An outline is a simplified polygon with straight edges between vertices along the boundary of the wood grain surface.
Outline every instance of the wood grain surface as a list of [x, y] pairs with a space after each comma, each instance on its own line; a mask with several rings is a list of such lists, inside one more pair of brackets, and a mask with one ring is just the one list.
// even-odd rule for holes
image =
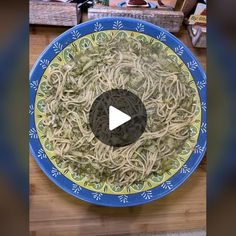
[[69, 26], [73, 26], [79, 23], [81, 14], [80, 13], [80, 9], [78, 8], [76, 3], [51, 2], [35, 1], [30, 0], [32, 1], [29, 1], [29, 20], [30, 24], [48, 25]]
[[92, 8], [88, 8], [88, 19], [95, 19], [105, 17], [130, 17], [139, 19], [147, 21], [160, 26], [171, 32], [177, 32], [179, 31], [182, 24], [183, 20], [184, 17], [182, 12], [180, 11], [164, 10], [152, 9], [126, 8], [110, 7], [104, 6], [96, 5]]
[[[142, 233], [161, 232], [180, 231], [196, 229], [204, 229], [206, 225], [206, 159], [204, 158], [201, 164], [186, 182], [172, 193], [163, 198], [148, 204], [134, 207], [123, 208], [111, 208], [92, 205], [79, 200], [69, 195], [52, 183], [42, 172], [30, 155], [30, 231], [32, 236], [52, 236], [56, 235], [60, 236], [115, 235], [128, 235]], [[44, 48], [57, 36], [67, 29], [62, 27], [50, 27], [34, 26], [30, 28], [30, 68]], [[206, 49], [193, 49], [186, 30], [182, 29], [176, 36], [182, 40], [198, 58], [205, 70], [206, 68]]]

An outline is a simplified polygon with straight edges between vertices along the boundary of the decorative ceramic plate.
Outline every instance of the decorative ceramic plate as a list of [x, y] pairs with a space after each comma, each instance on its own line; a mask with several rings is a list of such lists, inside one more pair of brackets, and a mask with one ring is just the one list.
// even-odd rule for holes
[[[120, 207], [143, 204], [162, 197], [171, 192], [184, 182], [196, 168], [203, 157], [206, 147], [206, 77], [199, 63], [186, 46], [166, 30], [144, 21], [128, 18], [103, 18], [82, 23], [68, 30], [57, 38], [45, 49], [36, 62], [32, 70], [30, 77], [30, 104], [29, 108], [30, 124], [29, 134], [30, 142], [30, 149], [35, 160], [44, 173], [56, 184], [65, 191], [78, 198], [88, 202], [100, 205]], [[161, 50], [166, 51], [166, 58], [174, 63], [178, 63], [191, 83], [192, 88], [197, 91], [197, 95], [195, 99], [195, 118], [191, 126], [191, 138], [187, 140], [172, 169], [160, 176], [153, 174], [146, 180], [144, 184], [135, 184], [129, 187], [120, 188], [116, 186], [112, 186], [107, 183], [93, 184], [88, 182], [84, 176], [76, 176], [67, 168], [57, 165], [53, 158], [53, 147], [45, 137], [42, 122], [44, 111], [44, 102], [45, 86], [49, 68], [67, 63], [70, 59], [69, 54], [73, 52], [72, 48], [75, 47], [79, 50], [95, 46], [98, 41], [105, 40], [111, 34], [117, 37], [134, 37], [149, 44], [154, 44]]]
[[[123, 8], [126, 7], [126, 1], [122, 1], [118, 3], [117, 2], [116, 6], [119, 7]], [[155, 9], [156, 8], [156, 4], [149, 2], [148, 3], [149, 7], [148, 5], [147, 9]], [[141, 8], [144, 9], [146, 8]], [[137, 6], [136, 8], [138, 8]]]

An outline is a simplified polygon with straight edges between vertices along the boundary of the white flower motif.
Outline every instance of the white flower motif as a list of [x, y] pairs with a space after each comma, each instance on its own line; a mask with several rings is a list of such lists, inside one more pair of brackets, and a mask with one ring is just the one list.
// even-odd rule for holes
[[136, 31], [139, 32], [144, 32], [144, 25], [142, 23], [138, 23], [136, 27]]
[[83, 189], [81, 187], [76, 184], [73, 184], [72, 187], [72, 191], [76, 194], [77, 194]]
[[42, 159], [46, 159], [47, 157], [45, 153], [41, 147], [38, 151], [38, 159], [39, 157], [42, 161]]
[[103, 195], [104, 194], [97, 192], [93, 192], [95, 193], [92, 193], [94, 199], [98, 201], [99, 200], [101, 200], [101, 198]]
[[39, 63], [42, 68], [42, 69], [46, 69], [50, 62], [48, 61], [50, 60], [44, 59], [39, 61], [41, 62]]
[[206, 133], [207, 127], [207, 125], [204, 121], [201, 126], [201, 131], [202, 133]]
[[60, 173], [55, 167], [52, 167], [51, 173], [54, 178], [55, 176], [55, 178], [59, 175], [61, 175], [61, 171]]
[[189, 69], [189, 70], [194, 71], [195, 71], [195, 70], [198, 66], [197, 62], [194, 60], [192, 61], [187, 63], [187, 65]]
[[172, 189], [173, 185], [172, 185], [171, 181], [167, 181], [163, 183], [162, 183], [161, 187], [165, 189], [170, 189], [168, 190]]
[[207, 109], [206, 105], [206, 104], [207, 103], [203, 102], [202, 101], [201, 106], [204, 111], [206, 111], [206, 107]]
[[184, 50], [183, 46], [179, 45], [179, 46], [175, 48], [175, 53], [180, 56], [182, 56], [182, 55], [184, 51]]
[[180, 172], [180, 173], [185, 174], [190, 172], [190, 168], [187, 168], [189, 167], [185, 164], [184, 164], [181, 169]]
[[142, 192], [141, 195], [144, 199], [148, 200], [152, 198], [153, 196], [152, 195], [152, 191], [150, 190], [149, 190]]
[[30, 87], [36, 91], [37, 91], [38, 85], [38, 81], [36, 80], [37, 81], [33, 81], [30, 83]]
[[78, 39], [81, 35], [78, 30], [74, 30], [70, 33], [72, 34], [72, 39], [74, 39], [74, 40]]
[[38, 137], [37, 132], [35, 128], [31, 128], [29, 131], [29, 134], [30, 138], [37, 139]]
[[119, 201], [120, 199], [120, 202], [124, 203], [128, 203], [128, 196], [126, 195], [120, 195], [119, 197], [118, 195]]
[[53, 44], [53, 48], [55, 53], [57, 54], [58, 53], [63, 49], [63, 45], [61, 43], [57, 42]]
[[97, 22], [94, 24], [94, 30], [95, 32], [100, 31], [104, 28], [103, 27], [101, 23]]
[[114, 22], [113, 25], [113, 29], [118, 30], [122, 29], [123, 27], [123, 25], [121, 21], [118, 20]]
[[32, 115], [33, 115], [34, 111], [34, 106], [31, 104], [29, 107], [29, 114]]
[[195, 150], [194, 148], [194, 153], [198, 153], [202, 154], [204, 149], [202, 149], [204, 148], [199, 145], [196, 145]]
[[203, 89], [206, 85], [206, 80], [201, 80], [203, 81], [198, 81], [197, 84], [198, 89], [199, 87], [199, 90]]
[[157, 37], [158, 40], [162, 41], [166, 41], [166, 34], [164, 32], [160, 32], [160, 33]]

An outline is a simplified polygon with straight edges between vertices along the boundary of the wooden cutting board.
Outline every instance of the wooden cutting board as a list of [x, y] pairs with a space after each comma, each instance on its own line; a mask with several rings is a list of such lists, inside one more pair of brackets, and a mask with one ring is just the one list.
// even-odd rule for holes
[[[204, 229], [206, 226], [206, 180], [205, 159], [188, 180], [176, 190], [167, 196], [161, 199], [145, 205], [126, 208], [111, 208], [92, 205], [79, 200], [69, 195], [52, 183], [42, 172], [36, 164], [30, 155], [30, 231], [32, 236], [44, 236], [48, 235], [52, 236], [56, 235], [60, 236], [113, 235], [120, 235], [144, 233], [159, 232], [182, 231], [196, 229]], [[44, 48], [56, 37], [67, 29], [62, 27], [50, 27], [34, 26], [30, 28], [30, 68]], [[176, 36], [180, 38], [192, 51], [197, 57], [205, 70], [206, 62], [206, 53], [205, 49], [193, 49], [186, 30], [181, 30]]]

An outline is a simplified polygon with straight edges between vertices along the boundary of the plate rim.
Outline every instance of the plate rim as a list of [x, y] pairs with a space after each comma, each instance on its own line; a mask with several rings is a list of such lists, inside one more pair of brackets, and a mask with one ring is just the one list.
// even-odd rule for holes
[[[98, 205], [114, 207], [122, 207], [139, 205], [147, 203], [161, 198], [172, 192], [182, 184], [183, 184], [188, 177], [193, 173], [205, 154], [206, 148], [206, 132], [202, 134], [200, 129], [196, 145], [199, 143], [199, 138], [203, 139], [202, 152], [197, 154], [197, 159], [193, 163], [190, 171], [184, 174], [181, 178], [177, 178], [175, 185], [171, 188], [164, 189], [159, 193], [155, 193], [155, 196], [145, 199], [141, 194], [150, 190], [125, 195], [123, 194], [110, 194], [102, 193], [101, 198], [106, 199], [102, 201], [95, 199], [93, 195], [100, 192], [94, 192], [79, 186], [79, 192], [73, 192], [72, 189], [65, 186], [65, 182], [70, 181], [71, 185], [75, 184], [64, 176], [60, 176], [67, 179], [54, 178], [48, 171], [45, 164], [38, 158], [35, 149], [34, 139], [30, 137], [29, 142], [30, 151], [37, 164], [47, 177], [59, 187], [71, 195], [84, 201]], [[202, 78], [206, 83], [206, 75], [199, 62], [187, 46], [177, 38], [166, 30], [160, 27], [145, 21], [133, 18], [123, 17], [104, 17], [106, 18], [95, 19], [77, 25], [67, 30], [54, 39], [43, 51], [36, 60], [30, 72], [29, 84], [33, 80], [33, 76], [40, 62], [53, 46], [58, 41], [71, 34], [72, 31], [80, 29], [85, 26], [94, 25], [97, 23], [101, 23], [101, 24], [114, 22], [116, 21], [125, 22], [128, 24], [128, 28], [135, 25], [140, 24], [155, 32], [162, 33], [178, 45], [182, 46], [184, 51], [197, 65], [198, 73], [195, 75], [189, 70], [196, 85], [196, 75]], [[201, 105], [201, 124], [206, 121], [206, 110], [203, 110], [202, 106], [202, 102], [206, 103], [206, 90], [204, 86], [203, 90], [198, 88], [197, 87]], [[37, 93], [37, 91], [29, 87], [30, 102], [33, 98], [33, 102], [29, 104], [34, 104], [35, 96], [32, 95]], [[133, 201], [119, 200], [119, 196], [132, 196]], [[29, 128], [35, 128], [34, 120], [30, 119], [30, 124]], [[170, 181], [182, 170], [179, 170], [165, 182]], [[183, 62], [187, 67], [187, 61], [178, 55]], [[189, 158], [184, 164], [188, 163], [193, 154], [193, 150]], [[110, 201], [111, 197], [117, 197], [116, 201]], [[148, 35], [154, 37], [143, 30], [141, 33]], [[161, 42], [165, 44], [174, 51], [172, 47], [164, 42]], [[152, 191], [162, 186], [158, 186], [151, 189]], [[136, 31], [134, 29], [120, 29], [123, 30], [127, 30]], [[40, 82], [41, 77], [35, 79]], [[103, 197], [107, 194], [109, 197]], [[80, 193], [84, 191], [84, 195]], [[62, 51], [67, 46], [66, 44]], [[107, 30], [113, 30], [112, 28]], [[74, 41], [73, 39], [70, 43]], [[88, 33], [83, 34], [87, 35]], [[42, 73], [43, 75], [44, 69]]]

